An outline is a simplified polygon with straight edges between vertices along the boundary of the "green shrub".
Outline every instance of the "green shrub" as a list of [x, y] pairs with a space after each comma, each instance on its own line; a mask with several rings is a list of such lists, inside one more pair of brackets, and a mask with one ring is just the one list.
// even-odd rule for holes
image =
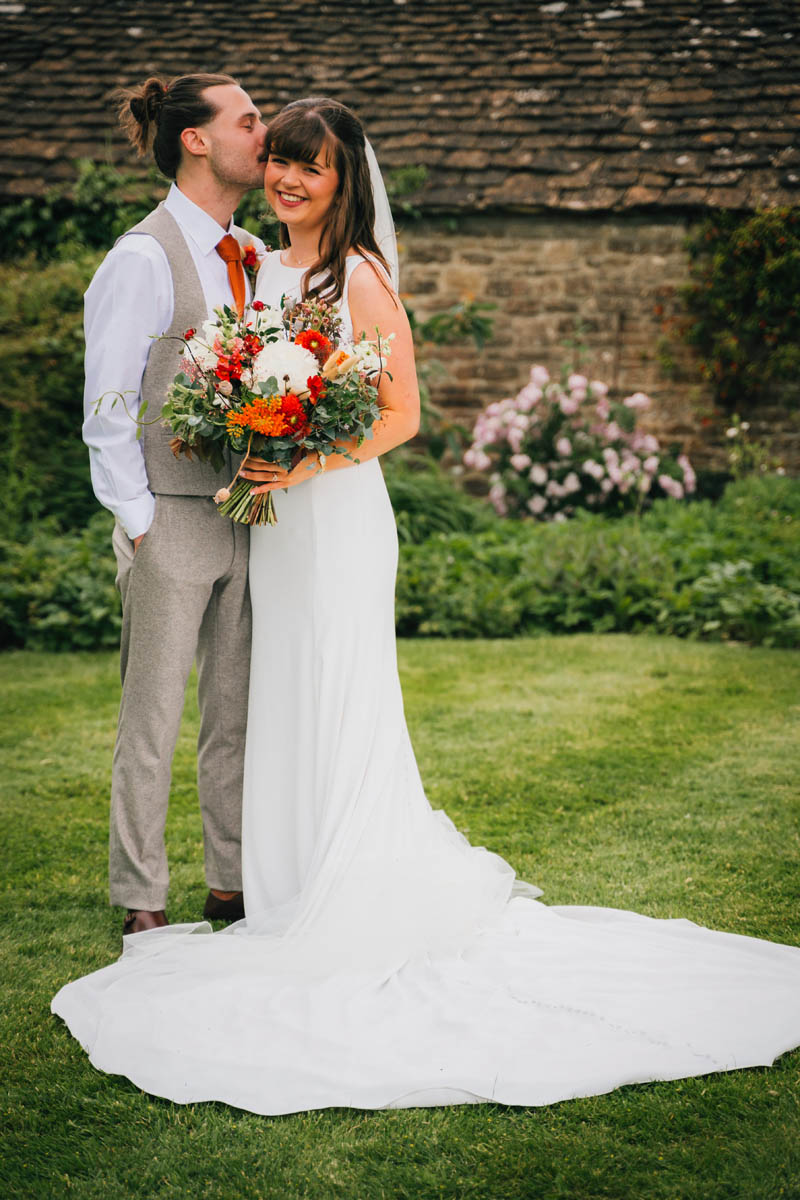
[[[12, 260], [33, 252], [42, 263], [55, 258], [63, 260], [86, 249], [108, 250], [120, 236], [149, 213], [166, 193], [171, 184], [153, 167], [147, 176], [121, 171], [109, 164], [83, 159], [75, 163], [76, 179], [52, 189], [43, 197], [8, 201], [0, 205], [0, 260]], [[268, 210], [263, 192], [257, 189], [246, 196], [237, 212], [237, 222], [273, 245], [277, 245], [277, 222]]]
[[777, 208], [746, 217], [724, 212], [703, 222], [688, 241], [692, 280], [683, 293], [690, 316], [685, 332], [687, 340], [700, 350], [702, 371], [714, 386], [717, 400], [725, 409], [743, 412], [766, 400], [781, 398], [796, 407], [800, 401], [800, 208]]
[[396, 452], [382, 460], [383, 473], [396, 518], [400, 542], [420, 542], [436, 533], [480, 530], [495, 527], [497, 519], [484, 501], [468, 494], [454, 483], [453, 479], [427, 456], [401, 452]]
[[[483, 504], [459, 493], [446, 475], [395, 465], [386, 471], [403, 541], [397, 586], [397, 630], [403, 636], [503, 637], [544, 632], [652, 631], [717, 640], [727, 638], [779, 646], [800, 647], [800, 482], [778, 477], [753, 478], [730, 486], [718, 505], [705, 500], [687, 506], [673, 500], [660, 500], [640, 520], [630, 515], [616, 520], [586, 513], [565, 524], [512, 523], [492, 516]], [[110, 546], [111, 517], [100, 511], [80, 533], [60, 534], [52, 523], [40, 525], [26, 541], [0, 541], [0, 645], [61, 650], [115, 646], [120, 628], [119, 600], [114, 585], [115, 565]]]
[[56, 261], [43, 265], [30, 258], [24, 267], [8, 264], [0, 265], [0, 370], [4, 383], [0, 399], [2, 434], [0, 438], [0, 469], [7, 484], [0, 522], [0, 535], [14, 537], [31, 522], [55, 514], [63, 526], [82, 525], [96, 509], [89, 482], [88, 455], [80, 437], [83, 418], [83, 295], [100, 258], [96, 252], [83, 251], [71, 261]]
[[541, 632], [654, 630], [686, 636], [739, 639], [768, 644], [800, 647], [800, 483], [775, 476], [744, 481], [729, 487], [719, 505], [704, 501], [686, 506], [671, 500], [658, 501], [641, 519], [630, 516], [614, 521], [586, 513], [563, 525], [511, 525], [473, 534], [437, 535], [420, 544], [405, 547], [400, 563], [397, 596], [397, 628], [403, 635], [502, 636]]
[[[640, 520], [630, 515], [614, 521], [589, 513], [561, 525], [507, 522], [492, 516], [483, 504], [459, 493], [447, 476], [399, 465], [387, 469], [388, 485], [396, 501], [398, 524], [403, 540], [397, 586], [397, 628], [400, 635], [500, 637], [547, 632], [653, 630], [676, 635], [800, 647], [800, 482], [778, 477], [753, 478], [730, 486], [718, 505], [703, 501], [687, 506], [672, 500], [659, 501]], [[101, 511], [81, 533], [60, 534], [52, 523], [39, 526], [27, 541], [0, 541], [0, 645], [58, 650], [115, 646], [120, 628], [119, 601], [114, 585], [115, 565], [110, 546], [111, 518]]]
[[113, 647], [118, 644], [121, 625], [120, 604], [115, 582], [116, 567], [111, 545], [112, 518], [104, 511], [95, 514], [82, 532], [64, 534], [51, 522], [34, 528], [28, 540], [15, 542], [0, 539], [0, 648], [21, 647], [48, 650], [83, 650]]

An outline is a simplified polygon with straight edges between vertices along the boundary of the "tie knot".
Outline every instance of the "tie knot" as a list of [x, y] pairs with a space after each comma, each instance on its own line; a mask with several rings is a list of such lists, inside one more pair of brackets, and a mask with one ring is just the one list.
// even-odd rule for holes
[[224, 236], [216, 246], [216, 251], [226, 263], [231, 262], [241, 261], [241, 248], [239, 243], [233, 235], [229, 234]]

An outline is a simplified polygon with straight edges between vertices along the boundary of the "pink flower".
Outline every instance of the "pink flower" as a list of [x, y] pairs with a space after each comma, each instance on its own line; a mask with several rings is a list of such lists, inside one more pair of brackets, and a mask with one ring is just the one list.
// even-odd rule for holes
[[546, 470], [542, 465], [537, 463], [533, 465], [529, 473], [529, 480], [537, 486], [544, 486], [548, 478], [548, 474]]
[[669, 496], [676, 499], [682, 499], [684, 495], [684, 489], [681, 483], [667, 475], [663, 474], [658, 476], [658, 482], [663, 491]]
[[617, 466], [619, 462], [619, 457], [617, 451], [612, 447], [607, 447], [602, 450], [602, 455], [607, 465], [612, 464]]
[[510, 459], [510, 462], [513, 468], [518, 472], [524, 471], [531, 466], [532, 461], [528, 454], [521, 453], [512, 455]]
[[463, 457], [463, 461], [466, 466], [474, 468], [478, 470], [487, 470], [491, 465], [491, 459], [479, 445], [474, 445], [465, 451]]
[[623, 404], [627, 407], [633, 409], [643, 410], [649, 407], [651, 402], [649, 397], [644, 392], [637, 392], [627, 397], [623, 400]]
[[580, 374], [571, 374], [568, 378], [567, 385], [571, 391], [579, 390], [585, 393], [588, 386], [588, 381], [586, 377]]
[[530, 377], [530, 382], [541, 388], [551, 379], [548, 371], [544, 366], [539, 365], [535, 365], [531, 368]]
[[586, 460], [582, 465], [582, 470], [584, 474], [588, 474], [596, 480], [602, 479], [605, 474], [605, 470], [603, 465], [593, 460]]
[[562, 483], [566, 493], [568, 495], [580, 490], [581, 486], [578, 475], [574, 472], [569, 472]]
[[555, 446], [556, 452], [562, 457], [568, 457], [572, 452], [572, 445], [570, 441], [567, 437], [563, 436], [556, 441]]
[[686, 494], [690, 494], [695, 491], [697, 482], [696, 475], [687, 456], [683, 454], [677, 457], [677, 464], [681, 467], [683, 474], [683, 483]]
[[614, 441], [619, 440], [622, 436], [622, 430], [616, 421], [610, 421], [606, 427], [605, 431], [605, 435], [608, 440]]
[[601, 381], [593, 380], [589, 385], [591, 392], [598, 400], [603, 399], [607, 396], [609, 390], [608, 385]]
[[651, 455], [645, 459], [643, 463], [643, 468], [646, 473], [652, 477], [658, 469], [659, 463], [659, 459], [657, 455]]
[[551, 479], [548, 483], [545, 489], [545, 494], [550, 497], [557, 498], [561, 498], [565, 493], [562, 485], [555, 480]]
[[547, 500], [542, 495], [535, 495], [528, 500], [527, 507], [533, 515], [540, 515], [547, 507]]
[[607, 420], [610, 413], [610, 403], [603, 397], [596, 403], [596, 413], [603, 421]]
[[643, 474], [639, 480], [639, 489], [642, 494], [646, 494], [650, 490], [652, 483], [652, 476], [648, 474]]
[[524, 431], [517, 427], [513, 427], [507, 431], [507, 441], [514, 454], [519, 453], [524, 439]]
[[570, 416], [575, 414], [578, 410], [580, 406], [580, 400], [576, 394], [567, 395], [562, 393], [559, 398], [559, 405], [564, 415]]
[[538, 403], [542, 396], [541, 388], [531, 383], [529, 383], [521, 389], [516, 398], [516, 406], [519, 411], [527, 413]]
[[489, 491], [489, 499], [498, 515], [502, 516], [507, 515], [507, 506], [505, 502], [506, 491], [504, 485], [499, 482], [492, 485]]
[[632, 449], [642, 454], [657, 454], [660, 450], [658, 439], [651, 434], [647, 434], [635, 433], [631, 441]]

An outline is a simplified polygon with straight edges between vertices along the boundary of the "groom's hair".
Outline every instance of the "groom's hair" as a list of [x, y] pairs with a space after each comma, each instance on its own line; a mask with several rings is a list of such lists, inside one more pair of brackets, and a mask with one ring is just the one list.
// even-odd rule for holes
[[181, 133], [186, 129], [205, 124], [213, 118], [218, 110], [207, 90], [224, 85], [238, 86], [238, 81], [225, 74], [198, 73], [178, 77], [168, 82], [154, 76], [134, 88], [119, 88], [116, 93], [119, 104], [119, 120], [129, 139], [142, 157], [151, 145], [156, 163], [162, 173], [170, 179], [175, 179], [182, 155]]

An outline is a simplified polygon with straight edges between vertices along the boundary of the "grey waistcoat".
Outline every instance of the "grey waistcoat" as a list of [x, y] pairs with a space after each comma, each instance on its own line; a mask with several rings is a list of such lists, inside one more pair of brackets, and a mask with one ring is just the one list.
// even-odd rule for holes
[[[208, 463], [182, 456], [177, 460], [168, 445], [174, 434], [158, 420], [171, 382], [180, 369], [182, 343], [169, 340], [154, 340], [151, 345], [141, 385], [141, 397], [147, 404], [141, 438], [145, 464], [150, 489], [154, 494], [210, 496], [231, 480], [240, 460], [226, 452], [226, 466], [219, 475]], [[171, 326], [164, 333], [170, 337], [181, 337], [188, 328], [199, 328], [209, 315], [202, 287], [189, 249], [178, 224], [162, 204], [130, 230], [129, 234], [148, 234], [157, 240], [165, 252], [172, 273], [174, 302]], [[234, 226], [231, 231], [243, 245], [252, 240], [247, 231]]]

